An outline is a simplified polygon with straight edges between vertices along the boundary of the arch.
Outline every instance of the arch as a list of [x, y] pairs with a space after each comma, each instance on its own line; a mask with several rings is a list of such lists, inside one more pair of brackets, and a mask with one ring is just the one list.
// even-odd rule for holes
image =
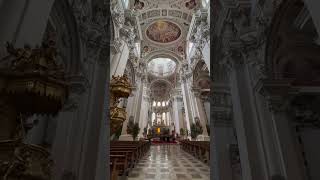
[[173, 86], [172, 82], [168, 81], [170, 80], [165, 79], [161, 79], [157, 78], [159, 79], [153, 79], [155, 80], [151, 81], [150, 86], [151, 88], [155, 83], [160, 82], [164, 82], [170, 85], [171, 88], [173, 88]]
[[179, 63], [180, 65], [183, 60], [179, 55], [171, 51], [167, 50], [158, 50], [154, 51], [149, 54], [144, 58], [146, 63], [147, 63], [153, 59], [161, 57], [164, 58], [169, 58], [173, 60], [177, 63], [177, 66]]
[[299, 14], [305, 6], [302, 0], [284, 0], [274, 15], [269, 33], [268, 41], [267, 39], [265, 61], [268, 79], [279, 79], [288, 78], [292, 79], [294, 84], [302, 84], [306, 81], [318, 81], [318, 77], [320, 74], [317, 72], [320, 65], [316, 58], [320, 56], [320, 46], [313, 42], [304, 31], [296, 27], [294, 23]]
[[210, 82], [210, 80], [209, 71], [203, 71], [204, 68], [207, 67], [207, 66], [204, 61], [205, 60], [202, 60], [198, 61], [193, 71], [193, 84], [196, 88], [197, 87], [201, 88], [201, 86], [199, 86], [199, 82], [204, 80]]
[[[65, 66], [65, 69], [66, 73], [70, 75], [79, 74], [81, 70], [81, 63], [78, 61], [84, 58], [81, 58], [81, 50], [79, 33], [77, 23], [75, 18], [73, 14], [72, 13], [72, 9], [67, 1], [55, 1], [53, 5], [52, 9], [50, 13], [50, 19], [51, 19], [56, 31], [59, 30], [60, 34], [59, 33], [60, 37], [57, 37], [57, 40], [64, 40], [67, 44], [68, 42], [70, 47], [66, 48], [61, 48], [63, 49], [67, 49], [70, 51], [66, 52], [65, 52], [67, 57], [62, 57], [63, 62]], [[48, 26], [50, 22], [49, 21], [47, 26]], [[62, 37], [62, 36], [66, 36], [67, 37]]]
[[153, 100], [160, 102], [164, 101], [169, 100], [171, 93], [171, 92], [173, 88], [173, 84], [167, 80], [165, 79], [157, 79], [153, 81], [150, 84], [151, 95]]

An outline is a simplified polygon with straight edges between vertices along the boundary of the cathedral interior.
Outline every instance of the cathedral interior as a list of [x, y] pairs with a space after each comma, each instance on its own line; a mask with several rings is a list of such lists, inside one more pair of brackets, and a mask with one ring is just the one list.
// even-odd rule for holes
[[314, 0], [37, 0], [0, 0], [0, 177], [5, 180], [198, 180], [319, 180], [320, 145], [318, 141], [320, 137], [320, 0]]

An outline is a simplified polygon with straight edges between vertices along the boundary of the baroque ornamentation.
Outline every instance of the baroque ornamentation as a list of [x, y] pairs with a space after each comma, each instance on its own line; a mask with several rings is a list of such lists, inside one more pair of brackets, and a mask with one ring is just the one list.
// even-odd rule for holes
[[111, 128], [111, 134], [114, 134], [120, 128], [121, 128], [123, 123], [126, 119], [126, 113], [125, 108], [119, 107], [118, 106], [118, 102], [120, 98], [128, 98], [130, 95], [132, 90], [131, 89], [131, 85], [127, 76], [123, 75], [124, 76], [112, 76], [112, 78], [110, 84], [111, 97], [110, 106], [110, 116], [111, 124], [110, 122]]

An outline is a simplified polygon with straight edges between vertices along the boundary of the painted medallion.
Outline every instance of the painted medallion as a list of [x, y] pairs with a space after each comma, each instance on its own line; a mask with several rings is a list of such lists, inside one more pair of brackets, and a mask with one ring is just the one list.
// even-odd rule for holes
[[171, 22], [167, 21], [159, 20], [161, 21], [157, 21], [149, 26], [147, 29], [146, 33], [147, 37], [153, 41], [160, 43], [169, 43], [174, 41], [178, 39], [181, 35], [181, 29], [175, 24]]

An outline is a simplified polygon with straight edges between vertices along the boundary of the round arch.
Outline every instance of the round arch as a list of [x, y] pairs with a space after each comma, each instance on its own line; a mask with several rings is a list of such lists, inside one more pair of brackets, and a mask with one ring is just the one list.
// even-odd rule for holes
[[295, 28], [294, 22], [305, 5], [302, 0], [284, 0], [274, 15], [272, 21], [266, 46], [265, 64], [268, 78], [273, 79], [277, 79], [288, 78], [292, 79], [295, 84], [301, 84], [307, 81], [317, 80], [319, 75], [318, 71], [320, 64], [317, 60], [320, 55], [320, 47], [309, 38], [308, 37], [307, 33], [298, 28]]

